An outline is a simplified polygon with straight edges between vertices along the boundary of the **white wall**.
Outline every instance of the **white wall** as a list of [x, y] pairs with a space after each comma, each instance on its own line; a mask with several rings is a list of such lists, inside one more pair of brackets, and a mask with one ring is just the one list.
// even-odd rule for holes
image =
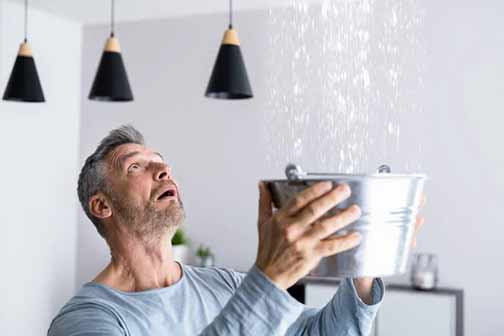
[[[204, 99], [203, 95], [226, 21], [225, 15], [216, 15], [124, 24], [119, 26], [118, 33], [136, 100], [130, 104], [99, 104], [85, 99], [93, 78], [107, 31], [107, 26], [85, 26], [83, 47], [83, 89], [80, 158], [80, 164], [110, 129], [125, 123], [132, 123], [144, 133], [150, 145], [163, 153], [181, 184], [188, 215], [185, 226], [195, 244], [204, 241], [216, 251], [218, 264], [245, 270], [254, 262], [256, 247], [257, 179], [281, 175], [284, 159], [272, 163], [265, 160], [272, 134], [266, 131], [271, 109], [268, 100], [271, 49], [268, 40], [268, 11], [253, 11], [238, 13], [237, 26], [256, 98], [249, 101], [218, 101]], [[504, 330], [504, 322], [500, 317], [504, 292], [502, 262], [502, 238], [504, 233], [500, 204], [504, 198], [504, 158], [501, 147], [504, 137], [501, 130], [504, 86], [504, 22], [502, 16], [504, 5], [500, 2], [423, 1], [426, 11], [421, 33], [424, 38], [427, 55], [416, 55], [425, 66], [423, 91], [410, 93], [410, 99], [423, 107], [399, 116], [402, 123], [401, 151], [391, 157], [381, 153], [382, 148], [375, 146], [367, 164], [372, 167], [385, 158], [401, 164], [415, 156], [431, 179], [428, 185], [427, 223], [419, 238], [418, 251], [430, 251], [439, 254], [442, 284], [463, 287], [466, 291], [466, 326], [468, 335], [495, 335]], [[80, 212], [79, 227], [77, 285], [89, 280], [108, 262], [108, 251], [91, 224]], [[285, 81], [279, 80], [277, 90], [292, 90]], [[276, 136], [289, 137], [288, 129], [279, 127]], [[337, 138], [337, 144], [344, 145], [348, 139]], [[313, 152], [301, 161], [309, 162]], [[422, 152], [415, 152], [421, 143]]]
[[[0, 221], [2, 228], [0, 247], [0, 286], [2, 293], [0, 308], [0, 330], [2, 335], [45, 335], [51, 319], [75, 290], [76, 228], [77, 214], [76, 181], [80, 103], [81, 25], [39, 10], [30, 10], [30, 39], [47, 103], [43, 104], [25, 104], [0, 101], [0, 144], [2, 158], [0, 168]], [[23, 11], [21, 5], [0, 1], [0, 88], [2, 96], [23, 35]]]

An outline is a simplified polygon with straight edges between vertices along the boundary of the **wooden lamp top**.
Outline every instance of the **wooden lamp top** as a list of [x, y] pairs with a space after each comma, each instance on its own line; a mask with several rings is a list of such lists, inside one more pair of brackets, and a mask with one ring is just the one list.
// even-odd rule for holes
[[120, 48], [119, 40], [116, 37], [112, 36], [108, 38], [105, 45], [104, 51], [109, 52], [115, 52], [120, 53], [121, 49]]
[[32, 50], [28, 42], [24, 41], [22, 44], [21, 42], [18, 53], [19, 56], [32, 57]]
[[226, 44], [235, 45], [239, 46], [240, 44], [237, 33], [238, 32], [234, 29], [232, 28], [225, 31], [224, 36], [222, 42], [222, 44]]

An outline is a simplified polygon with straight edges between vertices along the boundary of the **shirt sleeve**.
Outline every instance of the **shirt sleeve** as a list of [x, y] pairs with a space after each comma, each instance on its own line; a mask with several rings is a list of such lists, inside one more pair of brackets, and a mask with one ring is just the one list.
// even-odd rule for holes
[[328, 335], [362, 336], [370, 334], [373, 322], [383, 299], [385, 288], [382, 280], [378, 278], [373, 280], [372, 293], [373, 304], [369, 305], [365, 304], [358, 295], [352, 279], [347, 278], [342, 281], [335, 295], [325, 307], [321, 309], [306, 308], [300, 316], [290, 327], [287, 332], [287, 336], [302, 335], [311, 335], [315, 336]]
[[254, 265], [220, 313], [202, 332], [199, 336], [222, 335], [220, 336], [233, 335], [285, 335], [287, 330], [299, 317], [303, 310], [303, 305], [289, 295], [287, 291], [281, 289], [274, 284]]
[[122, 327], [122, 323], [114, 315], [97, 305], [87, 304], [83, 305], [77, 305], [73, 308], [59, 314], [57, 318], [54, 319], [49, 328], [47, 335], [50, 336], [122, 336], [126, 335], [125, 331]]

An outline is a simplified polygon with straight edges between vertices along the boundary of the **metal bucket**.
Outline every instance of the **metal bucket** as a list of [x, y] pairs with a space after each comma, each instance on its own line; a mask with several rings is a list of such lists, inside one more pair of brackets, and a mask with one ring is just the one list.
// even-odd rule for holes
[[320, 263], [309, 275], [314, 276], [341, 277], [379, 277], [397, 275], [406, 272], [407, 265], [416, 219], [426, 176], [418, 174], [391, 174], [387, 166], [381, 166], [378, 173], [366, 175], [352, 174], [304, 173], [298, 166], [289, 165], [286, 170], [287, 180], [273, 180], [265, 181], [270, 189], [275, 207], [281, 208], [289, 202], [297, 193], [318, 182], [328, 180], [332, 181], [334, 186], [346, 182], [352, 190], [351, 196], [346, 200], [329, 211], [327, 215], [332, 215], [354, 204], [358, 204], [362, 212], [360, 219], [341, 230], [336, 231], [333, 235], [342, 235], [352, 231], [361, 232], [362, 238], [361, 244], [352, 249], [323, 259]]

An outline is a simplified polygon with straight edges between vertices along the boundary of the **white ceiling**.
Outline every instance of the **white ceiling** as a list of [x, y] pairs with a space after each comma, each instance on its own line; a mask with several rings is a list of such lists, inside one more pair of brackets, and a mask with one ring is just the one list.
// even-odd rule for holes
[[[156, 19], [177, 16], [183, 16], [197, 14], [206, 14], [227, 11], [228, 5], [228, 0], [181, 0], [177, 1], [171, 0], [116, 0], [116, 21], [132, 21], [150, 19]], [[105, 23], [109, 21], [110, 15], [110, 0], [29, 0], [30, 6], [42, 9], [86, 24], [97, 23]], [[234, 8], [240, 10], [281, 7], [304, 0], [233, 0]], [[24, 0], [9, 0], [15, 2], [24, 3]], [[316, 0], [305, 0], [307, 2], [316, 2]]]

